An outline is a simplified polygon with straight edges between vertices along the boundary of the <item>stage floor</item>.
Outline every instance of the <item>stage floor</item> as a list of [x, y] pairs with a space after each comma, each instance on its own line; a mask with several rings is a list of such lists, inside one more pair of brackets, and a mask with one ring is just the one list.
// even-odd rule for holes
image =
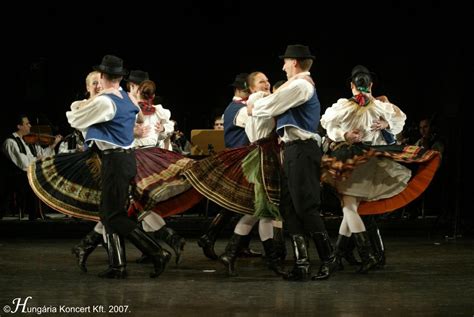
[[[17, 315], [23, 309], [31, 315], [40, 315], [35, 310], [43, 310], [42, 316], [65, 316], [74, 315], [91, 316], [108, 315], [141, 316], [458, 316], [474, 316], [474, 239], [465, 237], [448, 241], [443, 238], [436, 239], [421, 235], [412, 236], [391, 234], [385, 238], [387, 253], [387, 264], [384, 270], [371, 271], [366, 275], [355, 274], [352, 267], [347, 266], [326, 281], [288, 282], [276, 276], [265, 267], [262, 259], [239, 259], [237, 263], [238, 277], [230, 278], [225, 275], [222, 264], [204, 257], [194, 238], [187, 238], [182, 264], [176, 268], [173, 257], [164, 273], [157, 279], [148, 278], [152, 264], [137, 264], [133, 261], [141, 255], [132, 245], [127, 244], [127, 252], [129, 277], [124, 280], [110, 280], [98, 278], [97, 274], [107, 267], [107, 258], [105, 250], [99, 246], [90, 257], [88, 263], [89, 272], [85, 274], [80, 273], [70, 252], [71, 247], [79, 240], [75, 238], [22, 238], [4, 237], [0, 239], [0, 316]], [[313, 246], [310, 247], [313, 270], [318, 269], [319, 263]], [[221, 238], [216, 245], [216, 250], [223, 252], [227, 241]], [[261, 244], [254, 238], [251, 247], [261, 250]], [[291, 257], [286, 263], [287, 268], [291, 268]]]

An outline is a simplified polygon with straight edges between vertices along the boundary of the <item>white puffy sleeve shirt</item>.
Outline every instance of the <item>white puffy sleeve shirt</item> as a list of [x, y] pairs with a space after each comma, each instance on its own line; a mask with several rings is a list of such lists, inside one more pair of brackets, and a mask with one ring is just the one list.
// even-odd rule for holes
[[[269, 136], [271, 132], [275, 129], [275, 121], [273, 117], [264, 117], [250, 116], [247, 121], [245, 127], [245, 131], [250, 142], [254, 142], [259, 139]], [[249, 101], [253, 102], [259, 99], [264, 97], [265, 93], [260, 91], [253, 94], [249, 96]]]
[[371, 130], [371, 126], [375, 120], [383, 119], [388, 122], [389, 126], [387, 131], [395, 135], [402, 132], [406, 118], [406, 115], [396, 106], [388, 102], [384, 102], [374, 99], [366, 106], [360, 106], [355, 102], [348, 99], [340, 99], [326, 110], [320, 121], [321, 125], [326, 131], [329, 138], [337, 142], [345, 141], [344, 134], [355, 129], [358, 129], [363, 132], [363, 137], [362, 141], [374, 145], [382, 145], [387, 144], [380, 131]]
[[[253, 101], [253, 107], [254, 105], [252, 116], [266, 118], [275, 117], [283, 113], [292, 108], [297, 107], [303, 104], [311, 98], [315, 91], [314, 86], [308, 81], [302, 78], [297, 78], [288, 80], [288, 85], [278, 90], [274, 93], [266, 97]], [[293, 126], [286, 126], [284, 129], [284, 133], [282, 140], [285, 142], [293, 141], [299, 139], [303, 140], [312, 138], [313, 139], [320, 140], [319, 136], [315, 133], [308, 132]], [[308, 71], [298, 75], [310, 75]]]

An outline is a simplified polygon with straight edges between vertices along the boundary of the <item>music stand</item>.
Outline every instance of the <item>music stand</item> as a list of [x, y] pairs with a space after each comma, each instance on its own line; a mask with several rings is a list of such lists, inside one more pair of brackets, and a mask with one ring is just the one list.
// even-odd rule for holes
[[53, 133], [52, 129], [50, 125], [32, 125], [30, 131], [35, 134], [37, 133], [39, 134], [43, 134], [52, 135]]
[[224, 130], [204, 129], [196, 129], [191, 131], [191, 142], [193, 146], [191, 154], [194, 155], [210, 155], [221, 151], [225, 149], [224, 136]]

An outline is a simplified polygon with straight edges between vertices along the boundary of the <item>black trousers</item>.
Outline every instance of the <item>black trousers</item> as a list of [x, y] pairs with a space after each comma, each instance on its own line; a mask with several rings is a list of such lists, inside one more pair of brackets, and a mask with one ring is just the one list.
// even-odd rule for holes
[[131, 181], [135, 176], [137, 172], [135, 154], [136, 153], [114, 152], [107, 154], [101, 154], [101, 161], [102, 165], [101, 170], [101, 185], [102, 193], [99, 211], [102, 222], [106, 229], [107, 233], [118, 233], [119, 235], [126, 236], [138, 226], [135, 221], [129, 218], [127, 212], [129, 200], [129, 186]]
[[11, 182], [9, 184], [10, 188], [8, 192], [12, 191], [16, 193], [16, 201], [18, 208], [22, 209], [24, 213], [28, 213], [28, 217], [31, 221], [38, 218], [37, 206], [37, 198], [29, 184], [26, 172], [18, 169], [18, 171], [15, 170], [10, 178]]
[[320, 194], [320, 176], [321, 150], [315, 140], [299, 140], [285, 144], [283, 155], [283, 164], [284, 174], [282, 178], [281, 189], [281, 212], [290, 235], [299, 234], [305, 234], [326, 231], [324, 223], [320, 215], [320, 207], [321, 203]]

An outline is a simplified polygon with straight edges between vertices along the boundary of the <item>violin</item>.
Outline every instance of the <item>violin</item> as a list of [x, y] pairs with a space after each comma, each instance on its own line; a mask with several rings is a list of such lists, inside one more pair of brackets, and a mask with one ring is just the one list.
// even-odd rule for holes
[[24, 141], [28, 144], [39, 144], [44, 146], [48, 146], [54, 144], [56, 137], [52, 135], [36, 133], [31, 133], [23, 136]]

